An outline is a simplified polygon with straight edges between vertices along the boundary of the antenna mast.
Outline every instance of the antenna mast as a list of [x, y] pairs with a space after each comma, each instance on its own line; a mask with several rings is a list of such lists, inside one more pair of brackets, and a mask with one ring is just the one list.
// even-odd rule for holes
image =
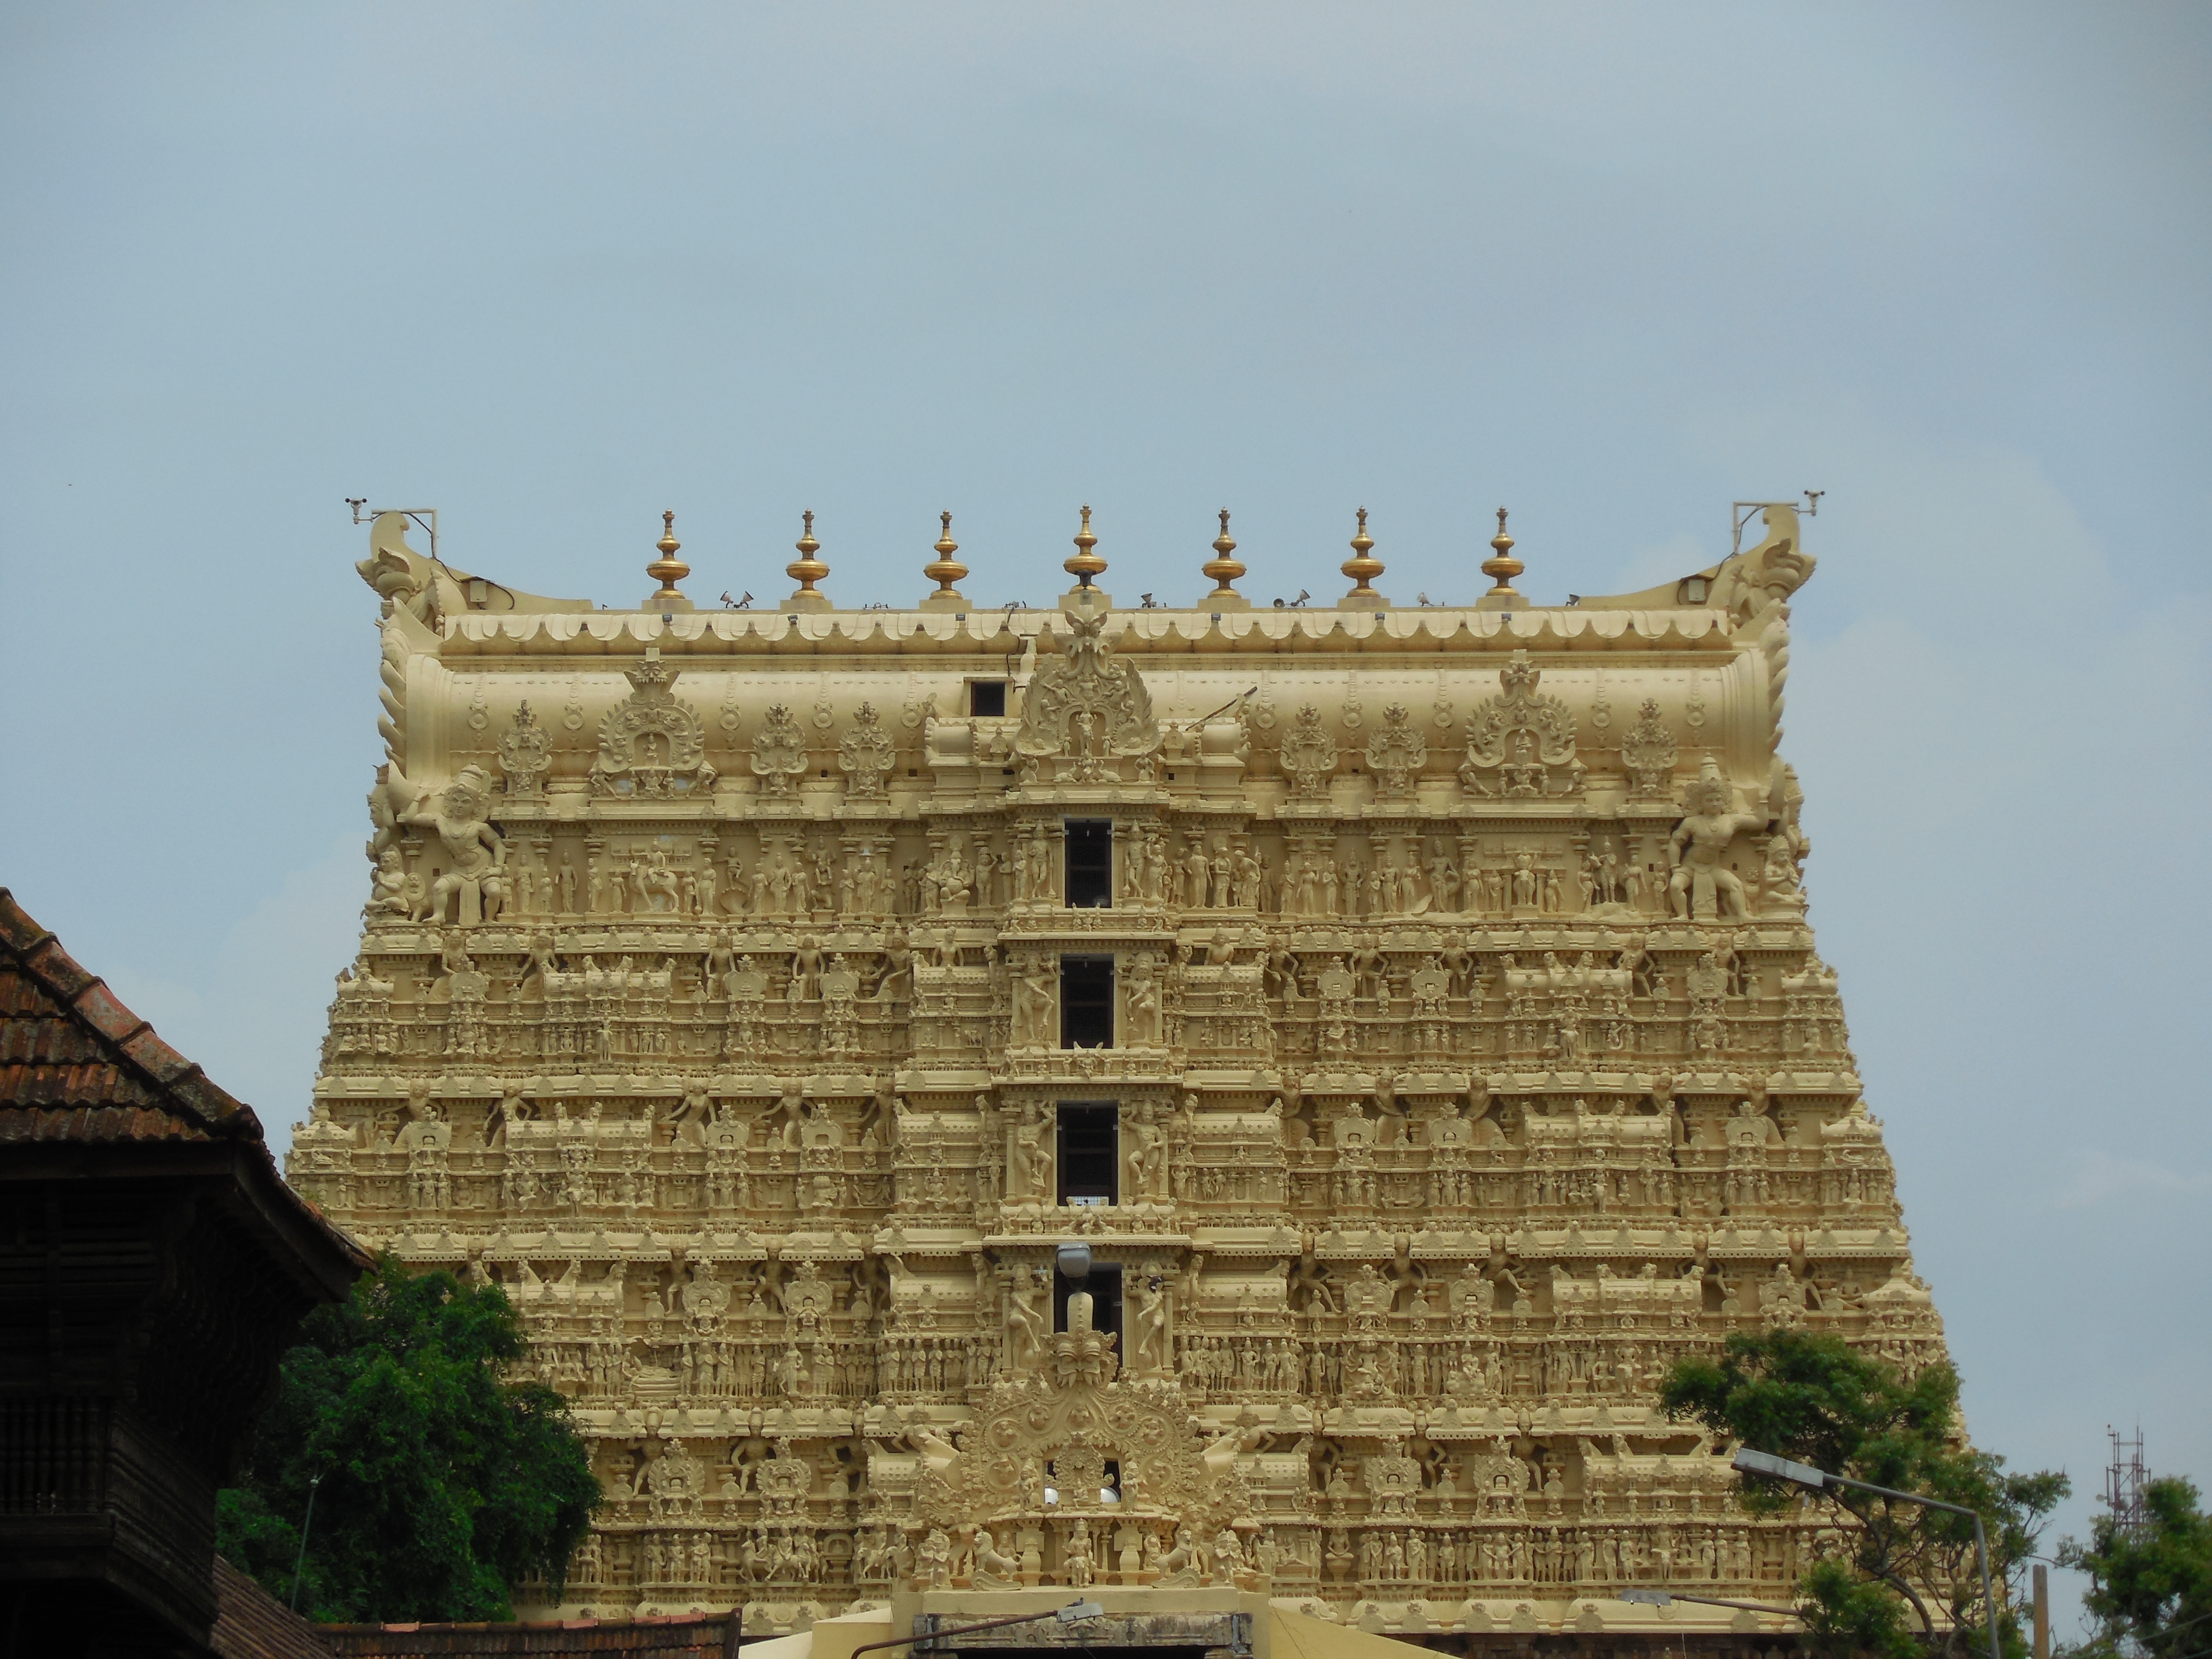
[[2148, 1479], [2143, 1460], [2144, 1441], [2138, 1424], [2132, 1438], [2124, 1437], [2108, 1425], [2107, 1432], [2113, 1456], [2107, 1468], [2104, 1499], [2110, 1510], [2116, 1530], [2127, 1538], [2141, 1537], [2147, 1523], [2142, 1491]]

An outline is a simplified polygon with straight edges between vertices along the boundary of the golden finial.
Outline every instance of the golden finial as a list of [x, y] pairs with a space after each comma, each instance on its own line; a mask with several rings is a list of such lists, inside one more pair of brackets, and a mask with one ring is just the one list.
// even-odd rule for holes
[[672, 531], [673, 511], [664, 511], [664, 535], [655, 544], [659, 557], [647, 565], [647, 574], [661, 585], [647, 599], [644, 609], [691, 609], [690, 603], [674, 585], [690, 574], [690, 566], [675, 557], [681, 545]]
[[801, 557], [786, 566], [787, 574], [800, 584], [799, 588], [784, 601], [783, 609], [826, 609], [831, 607], [828, 596], [817, 591], [813, 584], [827, 577], [830, 568], [817, 556], [821, 545], [812, 533], [813, 513], [809, 509], [803, 514], [804, 532], [794, 546]]
[[1090, 525], [1091, 508], [1086, 504], [1081, 507], [1081, 528], [1073, 541], [1079, 550], [1078, 554], [1064, 562], [1063, 568], [1077, 578], [1079, 588], [1089, 589], [1095, 579], [1107, 569], [1107, 562], [1093, 552], [1099, 538], [1092, 532]]
[[1220, 533], [1212, 544], [1216, 557], [1202, 565], [1202, 573], [1217, 584], [1201, 602], [1201, 607], [1214, 610], [1227, 608], [1249, 608], [1249, 600], [1235, 591], [1231, 584], [1246, 572], [1246, 566], [1232, 557], [1237, 544], [1229, 534], [1230, 511], [1225, 508], [1219, 510]]
[[1339, 601], [1339, 609], [1370, 609], [1387, 606], [1389, 602], [1371, 586], [1375, 579], [1384, 572], [1384, 564], [1370, 556], [1375, 543], [1366, 532], [1367, 510], [1363, 507], [1358, 510], [1358, 532], [1350, 543], [1355, 556], [1340, 566], [1341, 572], [1355, 582], [1353, 588]]
[[921, 605], [924, 609], [965, 610], [969, 605], [965, 597], [957, 592], [955, 584], [969, 574], [969, 568], [953, 557], [959, 549], [949, 532], [952, 514], [948, 510], [940, 514], [942, 534], [933, 548], [937, 558], [924, 567], [924, 574], [938, 584], [937, 591], [927, 595]]
[[1481, 571], [1494, 579], [1494, 586], [1484, 593], [1480, 603], [1486, 605], [1494, 601], [1502, 605], [1522, 597], [1510, 584], [1525, 568], [1524, 563], [1510, 555], [1516, 542], [1506, 532], [1507, 509], [1502, 506], [1495, 511], [1498, 524], [1498, 533], [1492, 539], [1492, 556], [1480, 563]]

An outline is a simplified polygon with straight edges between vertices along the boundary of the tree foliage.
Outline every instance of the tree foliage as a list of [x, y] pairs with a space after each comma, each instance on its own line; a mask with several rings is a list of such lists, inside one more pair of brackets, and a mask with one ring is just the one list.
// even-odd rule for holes
[[[1731, 1334], [1719, 1359], [1690, 1358], [1675, 1364], [1662, 1385], [1662, 1403], [1674, 1417], [1695, 1419], [1727, 1438], [1838, 1474], [1978, 1510], [1988, 1530], [1992, 1572], [1999, 1579], [2001, 1638], [2008, 1652], [2027, 1650], [2008, 1608], [2016, 1599], [2014, 1578], [2033, 1550], [2045, 1517], [2071, 1488], [2063, 1474], [2008, 1474], [2002, 1458], [1966, 1446], [1958, 1407], [1958, 1376], [1948, 1365], [1930, 1366], [1909, 1378], [1832, 1335], [1773, 1329]], [[1799, 1605], [1814, 1645], [1825, 1653], [1909, 1659], [1934, 1647], [1959, 1656], [1985, 1650], [1987, 1638], [1972, 1522], [1968, 1517], [1841, 1487], [1820, 1497], [1764, 1478], [1745, 1477], [1742, 1498], [1753, 1513], [1774, 1514], [1806, 1499], [1826, 1505], [1847, 1537], [1844, 1553], [1814, 1565], [1799, 1583]]]
[[298, 1601], [322, 1621], [509, 1619], [513, 1586], [531, 1576], [560, 1583], [599, 1498], [598, 1485], [562, 1397], [538, 1383], [507, 1382], [504, 1369], [525, 1352], [514, 1309], [497, 1285], [465, 1285], [444, 1270], [410, 1276], [388, 1255], [358, 1282], [347, 1303], [316, 1310], [302, 1325], [303, 1341], [283, 1358], [278, 1399], [259, 1424], [241, 1483], [218, 1496], [218, 1548], [280, 1598], [289, 1598], [311, 1477], [319, 1474]]
[[2147, 1659], [2194, 1659], [2212, 1650], [2212, 1517], [2202, 1510], [2197, 1488], [2187, 1479], [2152, 1480], [2142, 1488], [2146, 1524], [2139, 1530], [2123, 1529], [2111, 1514], [2097, 1516], [2087, 1545], [2069, 1539], [2059, 1548], [2060, 1562], [2090, 1574], [2093, 1584], [2083, 1602], [2100, 1625], [2096, 1638], [2075, 1651], [2087, 1659], [2131, 1654]]

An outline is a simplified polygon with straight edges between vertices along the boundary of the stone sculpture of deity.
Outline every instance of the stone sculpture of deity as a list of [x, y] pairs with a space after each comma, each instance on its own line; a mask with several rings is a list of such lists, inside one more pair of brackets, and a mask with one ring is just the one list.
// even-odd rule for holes
[[[489, 778], [480, 767], [465, 766], [432, 807], [430, 790], [422, 790], [404, 820], [412, 826], [435, 830], [447, 864], [430, 884], [426, 900], [414, 919], [442, 926], [450, 920], [468, 927], [496, 915], [505, 892], [505, 842], [488, 820]], [[448, 917], [449, 904], [457, 914]]]

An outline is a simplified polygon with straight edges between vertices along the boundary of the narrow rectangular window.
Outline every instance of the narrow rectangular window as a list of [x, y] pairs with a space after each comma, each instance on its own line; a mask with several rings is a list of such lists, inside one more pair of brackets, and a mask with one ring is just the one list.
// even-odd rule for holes
[[1061, 1103], [1057, 1109], [1057, 1141], [1058, 1203], [1062, 1206], [1113, 1205], [1118, 1202], [1119, 1160], [1118, 1106], [1112, 1103]]
[[974, 717], [1003, 717], [1006, 711], [1007, 684], [1005, 681], [976, 680], [969, 682], [969, 714]]
[[1110, 908], [1113, 883], [1113, 826], [1111, 821], [1072, 819], [1065, 821], [1065, 891], [1067, 908]]
[[1060, 998], [1061, 1048], [1067, 1048], [1112, 1047], [1114, 1038], [1114, 959], [1111, 956], [1065, 956], [1060, 958]]

